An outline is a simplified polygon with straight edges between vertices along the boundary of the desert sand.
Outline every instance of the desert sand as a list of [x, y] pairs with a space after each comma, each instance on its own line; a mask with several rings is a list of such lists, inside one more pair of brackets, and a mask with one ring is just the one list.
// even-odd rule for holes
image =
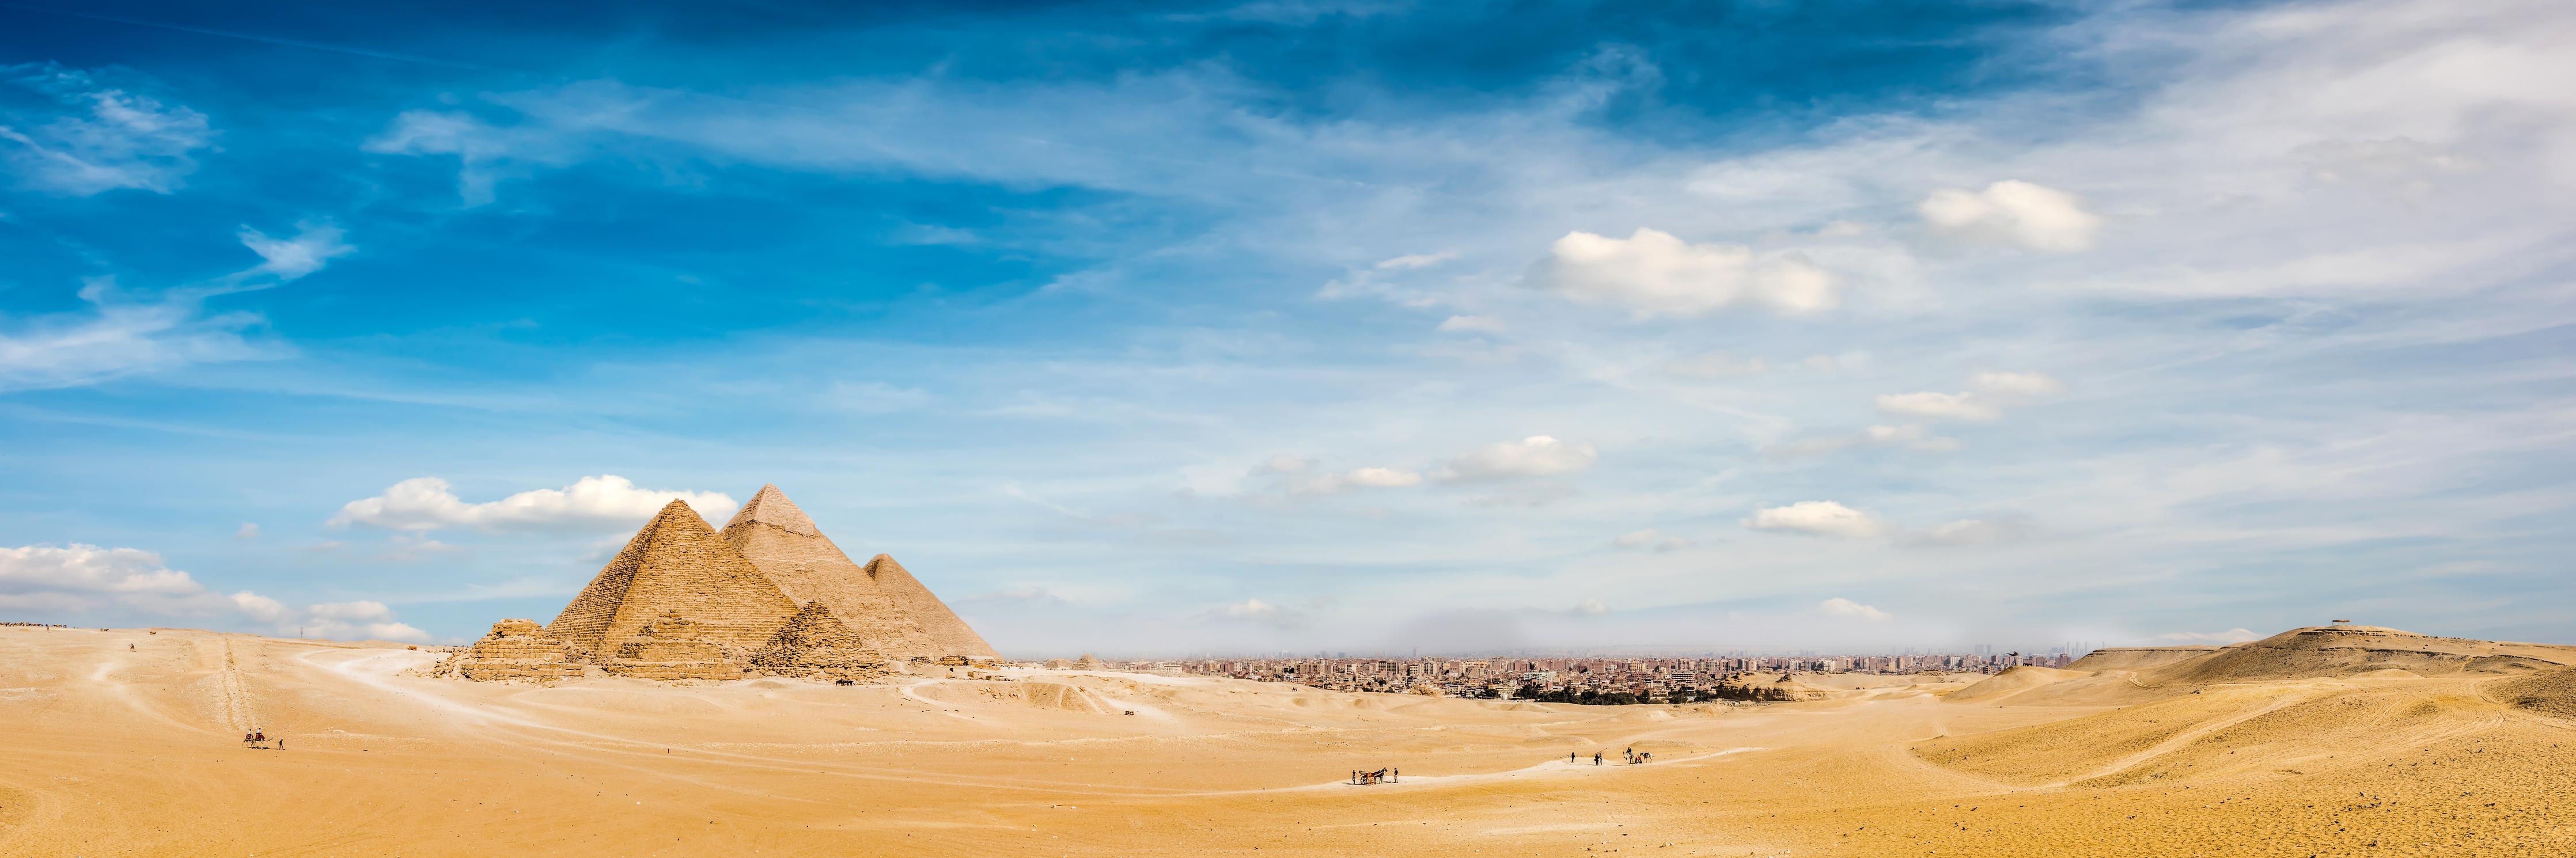
[[[2494, 644], [2338, 626], [2220, 650], [2115, 653], [2068, 670], [2019, 669], [1998, 677], [1800, 676], [1833, 699], [1780, 704], [1595, 707], [1332, 692], [1282, 684], [1085, 671], [958, 668], [855, 685], [780, 678], [681, 684], [592, 676], [550, 686], [429, 678], [438, 651], [178, 630], [0, 630], [0, 855], [1209, 855], [1778, 855], [2281, 856], [2576, 854], [2576, 654], [2563, 647]], [[1399, 767], [1401, 783], [1347, 786], [1351, 768]], [[253, 726], [284, 739], [284, 750], [246, 749], [238, 738]], [[1626, 747], [1655, 754], [1651, 765], [1619, 765]]]

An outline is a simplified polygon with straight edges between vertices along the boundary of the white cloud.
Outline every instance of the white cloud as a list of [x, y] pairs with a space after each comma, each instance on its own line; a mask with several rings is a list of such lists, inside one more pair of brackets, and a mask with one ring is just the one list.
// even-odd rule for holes
[[1869, 356], [1867, 352], [1849, 352], [1838, 355], [1828, 354], [1814, 354], [1800, 360], [1799, 365], [1808, 370], [1819, 372], [1830, 372], [1861, 369], [1868, 364]]
[[1903, 394], [1883, 394], [1876, 397], [1876, 407], [1883, 413], [1924, 418], [1981, 421], [1998, 419], [2006, 406], [2025, 404], [2030, 400], [2062, 392], [2065, 388], [2063, 382], [2042, 373], [1986, 371], [1973, 375], [1969, 382], [1970, 390], [1956, 393], [1922, 392]]
[[1802, 501], [1781, 507], [1761, 508], [1743, 523], [1751, 529], [1789, 532], [1849, 538], [1865, 538], [1879, 535], [1886, 528], [1875, 515], [1831, 501]]
[[1578, 300], [1626, 307], [1641, 316], [1664, 315], [1690, 317], [1741, 305], [1762, 306], [1784, 314], [1807, 314], [1837, 306], [1836, 281], [1831, 273], [1795, 253], [1762, 259], [1750, 247], [1693, 244], [1654, 229], [1640, 228], [1624, 240], [1576, 230], [1554, 242], [1549, 257], [1535, 264], [1526, 282]]
[[1317, 464], [1315, 460], [1303, 458], [1288, 454], [1277, 454], [1267, 460], [1257, 470], [1270, 473], [1283, 474], [1303, 472]]
[[2000, 416], [2000, 410], [1981, 400], [1972, 393], [1917, 392], [1906, 394], [1880, 394], [1875, 399], [1877, 410], [1888, 414], [1935, 419], [1991, 420]]
[[472, 208], [493, 202], [499, 181], [526, 175], [541, 166], [561, 166], [578, 160], [588, 149], [576, 137], [552, 128], [500, 128], [460, 112], [417, 110], [401, 112], [384, 132], [364, 142], [362, 149], [368, 152], [411, 155], [453, 155], [459, 159], [458, 192], [463, 204]]
[[2486, 164], [2478, 157], [2446, 151], [2440, 147], [2407, 137], [2379, 139], [2328, 139], [2295, 147], [2290, 154], [2309, 164], [2311, 176], [2322, 182], [2369, 184], [2408, 198], [2419, 198], [2436, 191], [2445, 179], [2484, 170]]
[[1912, 450], [1930, 452], [1945, 452], [1960, 449], [1962, 445], [1957, 439], [1931, 435], [1919, 424], [1874, 425], [1852, 434], [1809, 438], [1763, 447], [1764, 454], [1777, 458], [1791, 458], [1829, 453], [1851, 448], [1875, 446], [1900, 446]]
[[244, 590], [224, 597], [210, 592], [188, 573], [170, 568], [158, 553], [132, 548], [108, 548], [78, 543], [0, 548], [0, 606], [28, 606], [68, 612], [106, 612], [128, 616], [210, 618], [233, 617], [261, 624], [281, 634], [305, 625], [325, 637], [370, 637], [394, 640], [427, 640], [425, 632], [398, 621], [392, 610], [378, 601], [315, 605], [300, 613], [274, 599]]
[[257, 539], [261, 534], [261, 528], [255, 523], [244, 523], [236, 530], [235, 537], [242, 540]]
[[1619, 535], [1612, 540], [1613, 545], [1620, 548], [1649, 549], [1658, 553], [1670, 552], [1689, 547], [1691, 543], [1687, 540], [1676, 536], [1668, 536], [1655, 529], [1648, 528]]
[[280, 281], [291, 281], [320, 270], [332, 259], [354, 252], [355, 248], [343, 241], [344, 232], [339, 228], [326, 223], [298, 223], [298, 234], [291, 238], [274, 238], [245, 225], [238, 234], [242, 243], [263, 259], [261, 264], [235, 276], [241, 278], [259, 275], [273, 275]]
[[1837, 597], [1824, 600], [1819, 604], [1819, 609], [1825, 613], [1832, 616], [1859, 618], [1875, 622], [1891, 619], [1891, 615], [1872, 606], [1857, 603], [1846, 598]]
[[1950, 546], [2001, 543], [2018, 539], [2027, 533], [2028, 527], [2024, 522], [2008, 519], [1963, 519], [1946, 523], [1924, 530], [1905, 533], [1900, 538], [1905, 544], [1927, 546]]
[[189, 291], [176, 292], [154, 299], [134, 300], [123, 294], [110, 277], [88, 280], [79, 296], [91, 305], [89, 311], [31, 317], [0, 332], [0, 390], [47, 389], [96, 383], [132, 374], [199, 363], [280, 358], [293, 352], [282, 344], [254, 339], [247, 333], [265, 323], [258, 316], [246, 313], [203, 313], [201, 293]]
[[1598, 460], [1597, 452], [1590, 444], [1568, 445], [1552, 436], [1530, 436], [1518, 442], [1496, 442], [1448, 461], [1437, 477], [1450, 481], [1485, 480], [1564, 475], [1588, 469]]
[[1353, 485], [1365, 487], [1405, 487], [1421, 484], [1422, 478], [1420, 474], [1408, 470], [1376, 467], [1364, 467], [1352, 471], [1345, 475], [1345, 479]]
[[972, 602], [995, 602], [1058, 605], [1076, 605], [1077, 601], [1047, 587], [1031, 586], [1020, 586], [990, 592], [965, 596], [962, 600]]
[[1917, 206], [1918, 215], [1937, 232], [1978, 240], [2014, 244], [2030, 249], [2055, 252], [2074, 252], [2092, 248], [2102, 220], [2084, 209], [2073, 194], [2020, 180], [2003, 180], [1992, 183], [1982, 191], [1951, 189], [1937, 190]]
[[298, 621], [300, 630], [307, 635], [338, 639], [377, 639], [407, 641], [427, 640], [428, 635], [420, 629], [398, 621], [393, 611], [381, 602], [369, 601], [311, 604], [302, 620]]
[[1292, 483], [1289, 489], [1294, 494], [1329, 494], [1357, 488], [1399, 488], [1419, 485], [1423, 480], [1422, 474], [1409, 470], [1380, 467], [1363, 467], [1346, 472], [1322, 474]]
[[1223, 617], [1242, 620], [1273, 621], [1282, 618], [1284, 613], [1278, 605], [1258, 598], [1248, 598], [1243, 601], [1225, 604], [1218, 607], [1214, 613]]
[[106, 594], [150, 594], [185, 595], [204, 591], [186, 572], [168, 569], [159, 554], [132, 548], [110, 548], [76, 543], [62, 546], [40, 545], [0, 549], [0, 592], [21, 593], [48, 590]]
[[1580, 616], [1595, 616], [1607, 614], [1611, 609], [1598, 599], [1587, 598], [1582, 600], [1572, 609], [1571, 613]]
[[1663, 369], [1668, 374], [1685, 377], [1709, 379], [1751, 376], [1764, 372], [1770, 367], [1760, 358], [1738, 358], [1721, 350], [1675, 359], [1664, 364]]
[[2032, 397], [2056, 394], [2065, 391], [2064, 382], [2041, 373], [1986, 371], [1972, 375], [1968, 384], [1973, 391], [1989, 396], [2015, 396]]
[[406, 480], [389, 487], [382, 495], [350, 502], [326, 523], [337, 528], [357, 524], [402, 531], [427, 531], [447, 527], [474, 527], [483, 529], [631, 527], [641, 523], [674, 499], [686, 501], [703, 518], [719, 522], [739, 505], [726, 494], [642, 489], [618, 475], [584, 477], [566, 488], [523, 491], [499, 500], [472, 504], [463, 502], [443, 479], [427, 477]]
[[183, 107], [174, 107], [99, 80], [94, 74], [49, 63], [0, 67], [6, 85], [43, 100], [40, 105], [13, 106], [14, 98], [0, 98], [0, 161], [25, 186], [45, 192], [73, 196], [86, 196], [119, 189], [137, 189], [166, 194], [178, 189], [196, 165], [192, 153], [211, 145], [214, 136], [204, 115]]
[[1394, 257], [1377, 262], [1373, 267], [1382, 270], [1408, 270], [1424, 268], [1440, 264], [1456, 258], [1457, 254], [1453, 252], [1442, 252], [1430, 254], [1416, 254]]
[[278, 601], [249, 591], [240, 591], [226, 598], [243, 614], [252, 619], [273, 624], [288, 621], [294, 616], [294, 612]]
[[2205, 633], [2197, 632], [2183, 632], [2169, 633], [2157, 636], [2159, 640], [2177, 643], [2192, 644], [2218, 644], [2222, 645], [2239, 643], [2261, 639], [2264, 636], [2240, 627], [2225, 631]]
[[1506, 323], [1497, 317], [1478, 315], [1453, 315], [1444, 320], [1436, 329], [1445, 332], [1468, 332], [1501, 333], [1508, 329]]
[[110, 276], [86, 279], [77, 295], [90, 307], [87, 311], [20, 317], [15, 321], [0, 313], [0, 391], [81, 386], [135, 374], [192, 364], [282, 358], [294, 353], [286, 344], [254, 338], [250, 332], [266, 324], [260, 316], [245, 312], [208, 312], [206, 301], [224, 293], [273, 286], [320, 270], [331, 259], [353, 252], [336, 227], [307, 223], [294, 238], [275, 239], [245, 226], [239, 238], [264, 261], [255, 266], [195, 285], [151, 295], [131, 295]]

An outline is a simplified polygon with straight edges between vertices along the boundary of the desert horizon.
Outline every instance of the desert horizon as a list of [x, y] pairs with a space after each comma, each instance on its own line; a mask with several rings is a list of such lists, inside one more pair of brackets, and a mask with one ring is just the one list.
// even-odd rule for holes
[[[2123, 650], [2064, 669], [2017, 667], [1997, 675], [1805, 674], [1809, 700], [1600, 706], [1321, 690], [1285, 683], [1010, 665], [943, 667], [851, 685], [779, 678], [675, 682], [613, 677], [482, 683], [430, 676], [444, 654], [403, 644], [300, 641], [186, 630], [0, 629], [12, 770], [0, 776], [0, 845], [13, 854], [563, 854], [846, 854], [855, 852], [1190, 855], [1256, 850], [1306, 855], [1401, 849], [1449, 854], [1898, 855], [2533, 855], [2576, 849], [2567, 784], [2576, 763], [2564, 747], [2576, 707], [2576, 647], [2475, 642], [2365, 627], [2323, 625], [2221, 649]], [[253, 729], [276, 747], [249, 748], [238, 737]], [[1353, 778], [1384, 768], [1393, 779], [1361, 785]]]
[[10, 0], [0, 3], [0, 858], [907, 856], [2320, 858], [2576, 856], [2576, 87], [2576, 2], [2415, 0], [1020, 0], [998, 3]]

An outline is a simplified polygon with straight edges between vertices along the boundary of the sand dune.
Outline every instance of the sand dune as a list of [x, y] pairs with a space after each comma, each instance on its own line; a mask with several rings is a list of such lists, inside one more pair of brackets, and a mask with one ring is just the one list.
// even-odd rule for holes
[[[2013, 671], [1973, 686], [1941, 677], [1799, 676], [1834, 699], [1776, 704], [1600, 707], [1340, 693], [1288, 685], [1091, 671], [965, 670], [848, 686], [783, 678], [677, 685], [622, 677], [548, 685], [453, 681], [417, 675], [439, 655], [385, 644], [338, 644], [185, 631], [2, 630], [0, 640], [0, 855], [1111, 855], [1301, 854], [1560, 855], [1636, 851], [1659, 855], [2576, 855], [2576, 769], [2575, 672], [2497, 667], [2555, 658], [2561, 649], [2404, 639], [2374, 632], [2219, 659], [2215, 651], [2143, 670]], [[1342, 784], [1350, 768], [1400, 767], [1404, 782], [1367, 788]], [[246, 750], [236, 739], [253, 725], [286, 739], [284, 750]], [[2251, 678], [2320, 660], [2323, 676]], [[1661, 762], [1619, 766], [1630, 746]]]
[[2215, 652], [2218, 646], [2176, 646], [2162, 647], [2105, 648], [2094, 650], [2070, 664], [2067, 669], [2081, 671], [2124, 670], [2137, 670], [2156, 667]]
[[2261, 640], [2222, 648], [2208, 654], [2141, 671], [2140, 681], [2152, 685], [2167, 685], [2345, 676], [2376, 670], [2399, 669], [2426, 676], [2465, 673], [2499, 674], [2549, 669], [2576, 664], [2576, 647], [2494, 642], [2438, 637], [2371, 626], [2329, 626], [2296, 629]]
[[2032, 666], [2016, 666], [1949, 694], [1946, 698], [1953, 702], [1993, 702], [2012, 697], [2037, 688], [2070, 679], [2092, 676], [2090, 672]]

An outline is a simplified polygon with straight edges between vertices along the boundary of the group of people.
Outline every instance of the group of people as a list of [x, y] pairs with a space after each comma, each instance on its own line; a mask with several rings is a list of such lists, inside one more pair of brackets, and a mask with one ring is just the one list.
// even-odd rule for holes
[[54, 628], [67, 628], [68, 626], [64, 624], [29, 622], [11, 621], [0, 622], [0, 626]]
[[[1651, 760], [1651, 753], [1638, 753], [1632, 746], [1623, 750], [1624, 758], [1628, 764], [1633, 765], [1645, 763]], [[1605, 752], [1596, 752], [1591, 760], [1595, 766], [1605, 764]], [[1569, 763], [1579, 763], [1579, 757], [1576, 752], [1569, 752]]]
[[283, 737], [278, 737], [274, 739], [265, 735], [264, 731], [254, 729], [243, 737], [244, 744], [255, 748], [264, 748], [283, 749]]

